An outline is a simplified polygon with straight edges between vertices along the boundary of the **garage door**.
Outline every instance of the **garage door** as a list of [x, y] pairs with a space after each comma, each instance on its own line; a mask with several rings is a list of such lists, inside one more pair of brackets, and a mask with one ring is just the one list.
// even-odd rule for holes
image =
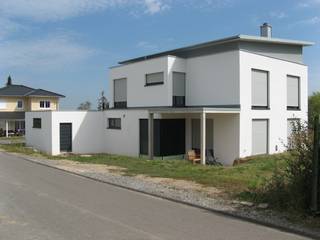
[[264, 119], [261, 119], [257, 120], [257, 119], [252, 121], [252, 155], [263, 154], [269, 153], [268, 152], [268, 120]]
[[60, 123], [60, 151], [63, 152], [71, 152], [72, 150], [72, 123]]

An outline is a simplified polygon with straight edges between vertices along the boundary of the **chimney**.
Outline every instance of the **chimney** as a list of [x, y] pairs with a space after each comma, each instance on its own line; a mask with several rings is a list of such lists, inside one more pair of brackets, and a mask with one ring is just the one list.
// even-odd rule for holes
[[261, 26], [260, 27], [260, 36], [263, 37], [271, 38], [272, 36], [272, 26], [267, 23], [265, 23]]
[[8, 77], [6, 86], [8, 86], [12, 85], [12, 80], [10, 74], [9, 77]]

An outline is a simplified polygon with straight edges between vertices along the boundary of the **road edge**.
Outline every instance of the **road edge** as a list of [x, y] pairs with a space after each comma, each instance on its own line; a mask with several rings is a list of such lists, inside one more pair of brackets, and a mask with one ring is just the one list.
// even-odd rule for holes
[[[150, 196], [166, 200], [185, 205], [201, 209], [206, 211], [224, 216], [249, 222], [255, 224], [260, 225], [278, 230], [284, 232], [294, 234], [313, 239], [320, 239], [320, 234], [315, 233], [311, 231], [305, 231], [293, 227], [289, 227], [284, 225], [280, 225], [274, 224], [270, 222], [259, 219], [253, 217], [245, 216], [235, 212], [226, 211], [213, 208], [207, 207], [194, 203], [181, 200], [155, 193], [133, 188], [129, 186], [118, 184], [83, 174], [76, 172], [60, 168], [43, 162], [39, 158], [39, 160], [34, 159], [26, 155], [18, 153], [13, 153], [2, 151], [2, 153], [13, 156], [18, 157], [26, 161], [36, 164], [44, 166], [70, 174], [81, 177], [98, 182], [106, 184], [131, 191], [136, 192]], [[45, 160], [50, 160], [49, 158]]]

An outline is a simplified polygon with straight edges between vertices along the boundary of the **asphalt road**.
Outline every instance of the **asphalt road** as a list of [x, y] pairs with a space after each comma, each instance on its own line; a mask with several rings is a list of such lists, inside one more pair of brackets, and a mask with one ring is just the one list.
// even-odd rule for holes
[[30, 162], [4, 153], [0, 153], [0, 240], [7, 240], [87, 240], [96, 239], [111, 240], [116, 239], [131, 240], [155, 239], [153, 240], [167, 239], [200, 240], [204, 239], [249, 240], [269, 239], [276, 240], [287, 240], [307, 239], [298, 236], [213, 213], [200, 209], [157, 198], [94, 181]]

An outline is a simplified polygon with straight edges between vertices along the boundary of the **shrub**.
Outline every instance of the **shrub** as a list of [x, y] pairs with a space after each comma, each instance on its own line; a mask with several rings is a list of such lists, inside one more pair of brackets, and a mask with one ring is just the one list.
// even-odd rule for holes
[[277, 168], [269, 181], [265, 183], [262, 189], [257, 190], [260, 194], [262, 200], [269, 202], [273, 206], [280, 209], [288, 209], [302, 211], [306, 211], [310, 203], [311, 191], [312, 170], [313, 148], [313, 143], [312, 130], [309, 129], [306, 123], [297, 122], [293, 124], [293, 129], [291, 137], [288, 140], [288, 156], [286, 160], [286, 168]]

